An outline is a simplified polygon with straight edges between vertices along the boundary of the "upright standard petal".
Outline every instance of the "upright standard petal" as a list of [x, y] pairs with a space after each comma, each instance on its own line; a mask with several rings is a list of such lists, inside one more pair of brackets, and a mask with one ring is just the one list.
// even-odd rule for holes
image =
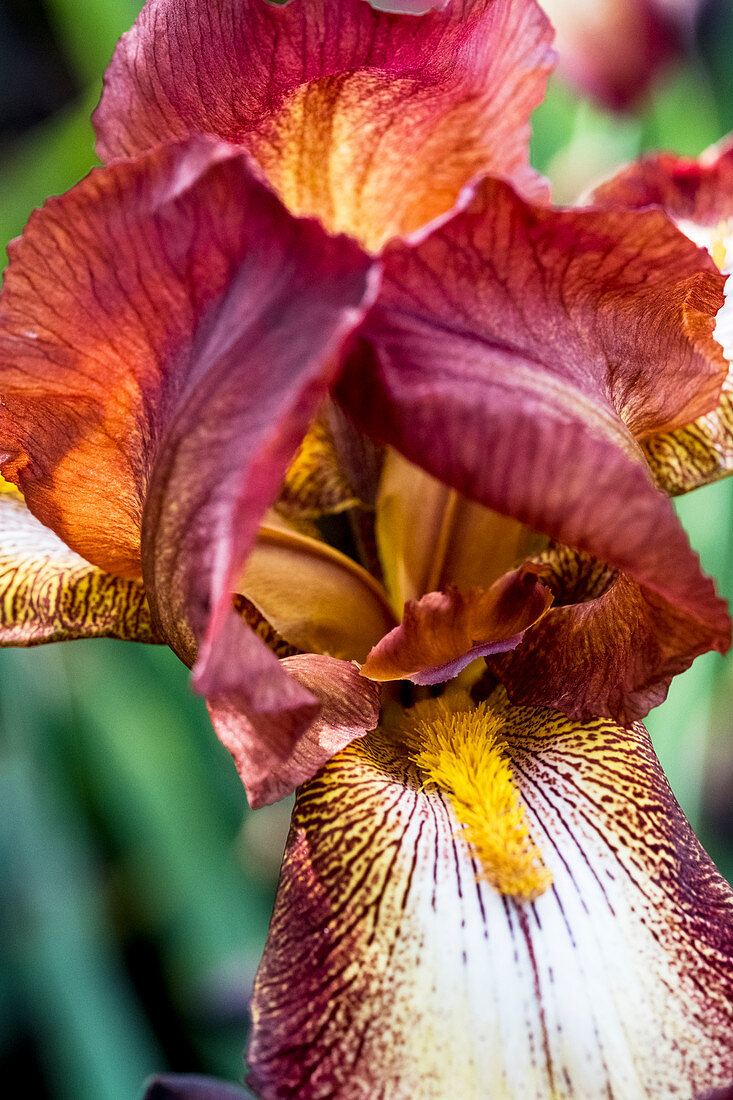
[[[385, 251], [385, 285], [337, 389], [342, 402], [363, 430], [390, 444], [457, 491], [628, 574], [638, 599], [667, 607], [669, 623], [685, 624], [653, 652], [635, 643], [649, 635], [629, 621], [631, 662], [622, 697], [618, 699], [619, 665], [609, 649], [591, 701], [579, 681], [553, 672], [552, 653], [569, 641], [565, 628], [566, 609], [548, 611], [537, 629], [558, 631], [544, 655], [542, 701], [576, 717], [604, 714], [622, 722], [634, 721], [662, 696], [673, 674], [707, 648], [726, 649], [731, 630], [724, 606], [704, 577], [668, 502], [653, 486], [637, 439], [681, 424], [714, 406], [727, 365], [711, 334], [723, 282], [710, 260], [680, 233], [661, 211], [558, 211], [529, 206], [499, 181], [484, 181], [467, 209], [418, 242], [393, 244]], [[525, 701], [518, 672], [505, 680], [515, 701]], [[534, 633], [530, 627], [514, 656], [519, 662]]]
[[121, 40], [107, 74], [105, 92], [95, 120], [103, 159], [135, 154], [169, 138], [205, 131], [246, 146], [292, 211], [317, 216], [331, 231], [345, 231], [375, 249], [392, 235], [409, 232], [449, 209], [468, 180], [486, 173], [513, 179], [530, 193], [544, 188], [528, 165], [529, 114], [541, 100], [552, 59], [550, 25], [535, 0], [451, 0], [443, 9], [418, 16], [379, 12], [362, 0], [293, 0], [285, 6], [258, 0], [149, 0], [133, 29]]
[[512, 708], [496, 696], [474, 714], [477, 741], [484, 721], [500, 722], [508, 759], [554, 884], [530, 904], [490, 886], [446, 795], [410, 759], [413, 748], [380, 731], [342, 752], [299, 793], [267, 946], [256, 981], [249, 1058], [251, 1082], [263, 1100], [388, 1097], [393, 1100], [571, 1099], [658, 1100], [661, 1096], [689, 1100], [730, 1082], [733, 1070], [733, 901], [730, 889], [701, 849], [671, 793], [641, 725], [630, 732], [599, 720], [582, 726], [540, 709]]
[[22, 646], [87, 637], [114, 637], [143, 642], [163, 641], [153, 626], [144, 590], [140, 582], [106, 574], [76, 554], [30, 513], [21, 499], [7, 492], [0, 486], [0, 645]]
[[7, 452], [3, 472], [22, 488], [30, 509], [88, 561], [110, 572], [136, 577], [143, 573], [157, 628], [189, 665], [208, 629], [208, 670], [198, 667], [203, 690], [251, 701], [251, 716], [280, 713], [295, 735], [319, 710], [317, 699], [287, 676], [276, 659], [232, 608], [232, 597], [262, 514], [276, 495], [286, 467], [325, 394], [336, 369], [338, 348], [373, 296], [376, 268], [352, 240], [329, 237], [315, 222], [296, 221], [254, 173], [244, 153], [212, 138], [197, 138], [93, 173], [73, 190], [34, 215], [23, 238], [13, 246], [0, 314], [0, 451]]
[[[731, 233], [733, 214], [733, 141], [729, 140], [706, 151], [698, 160], [664, 153], [650, 155], [628, 166], [596, 189], [592, 196], [594, 203], [611, 207], [643, 208], [652, 205], [660, 206], [698, 243], [706, 246], [719, 267], [727, 274], [732, 270]], [[654, 434], [643, 441], [644, 450], [658, 484], [669, 494], [680, 494], [727, 476], [733, 469], [733, 379], [730, 369], [716, 408], [677, 431]], [[728, 296], [717, 320], [716, 331], [730, 361], [733, 356], [733, 304]]]

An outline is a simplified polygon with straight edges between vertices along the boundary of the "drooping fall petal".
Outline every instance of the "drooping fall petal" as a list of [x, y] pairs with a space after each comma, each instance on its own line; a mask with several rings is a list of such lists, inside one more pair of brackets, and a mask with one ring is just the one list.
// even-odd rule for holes
[[206, 131], [247, 147], [291, 210], [316, 215], [331, 231], [346, 231], [376, 249], [392, 235], [409, 232], [451, 208], [464, 184], [483, 172], [511, 178], [530, 193], [544, 189], [528, 166], [528, 117], [542, 97], [552, 57], [550, 25], [534, 0], [450, 0], [443, 10], [408, 16], [377, 11], [363, 0], [295, 0], [284, 6], [257, 0], [149, 0], [134, 28], [122, 38], [107, 74], [105, 92], [95, 120], [103, 159], [135, 154], [167, 139]]
[[[677, 666], [709, 648], [727, 648], [730, 628], [724, 606], [702, 573], [667, 499], [653, 487], [637, 438], [687, 422], [693, 409], [704, 412], [714, 405], [727, 365], [711, 335], [723, 283], [710, 260], [680, 233], [661, 211], [554, 211], [526, 205], [502, 182], [484, 181], [467, 209], [412, 246], [393, 243], [385, 253], [385, 286], [365, 324], [362, 342], [338, 384], [338, 396], [358, 424], [461, 493], [628, 574], [644, 601], [647, 590], [670, 607], [669, 620], [685, 620], [685, 656], [678, 654]], [[606, 686], [589, 707], [581, 692], [558, 695], [549, 679], [544, 702], [578, 717], [604, 713], [624, 723], [643, 714], [669, 682], [670, 674], [639, 652], [626, 691], [638, 693], [633, 706], [613, 697], [619, 669], [607, 668]]]
[[268, 944], [256, 981], [249, 1058], [251, 1082], [263, 1100], [310, 1099], [326, 1095], [431, 1100], [501, 1097], [529, 1100], [617, 1097], [695, 1097], [730, 1081], [733, 1070], [733, 901], [730, 890], [700, 847], [673, 798], [642, 726], [628, 731], [601, 720], [581, 726], [542, 709], [506, 707], [496, 696], [489, 704], [504, 724], [505, 750], [554, 885], [530, 903], [517, 901], [491, 886], [461, 832], [451, 800], [408, 760], [408, 750], [381, 731], [353, 744], [330, 763], [298, 796]]
[[0, 450], [9, 453], [2, 470], [21, 485], [30, 509], [88, 561], [113, 573], [139, 577], [141, 566], [156, 623], [165, 640], [191, 665], [208, 628], [208, 670], [199, 663], [197, 673], [206, 693], [251, 698], [250, 721], [263, 709], [270, 721], [279, 707], [294, 736], [319, 711], [316, 698], [285, 675], [280, 664], [230, 605], [260, 518], [277, 493], [284, 471], [324, 396], [337, 364], [337, 349], [373, 297], [376, 270], [354, 242], [329, 236], [314, 222], [296, 221], [256, 176], [243, 152], [210, 138], [196, 138], [95, 172], [64, 197], [49, 201], [14, 246], [3, 292], [0, 337]]
[[553, 599], [552, 592], [542, 584], [540, 567], [530, 563], [498, 579], [488, 590], [474, 589], [463, 592], [453, 587], [444, 592], [430, 592], [417, 601], [405, 604], [403, 620], [372, 649], [362, 667], [362, 675], [377, 681], [408, 679], [419, 685], [429, 685], [446, 681], [456, 675], [474, 659], [513, 649], [518, 645], [527, 629], [535, 624], [547, 611]]
[[[650, 155], [628, 166], [594, 191], [593, 202], [611, 207], [642, 208], [658, 204], [698, 243], [706, 246], [720, 268], [727, 273], [731, 271], [731, 220], [733, 216], [733, 146], [729, 140], [707, 151], [698, 160], [665, 153]], [[670, 494], [683, 493], [728, 475], [733, 468], [733, 380], [728, 373], [716, 408], [688, 425], [675, 431], [651, 435], [642, 444], [659, 486]], [[729, 297], [718, 315], [716, 334], [723, 345], [729, 360], [733, 357], [733, 305]]]
[[29, 512], [22, 500], [0, 489], [0, 645], [24, 646], [85, 637], [114, 637], [143, 642], [162, 642], [153, 625], [144, 590], [139, 582], [104, 573], [74, 552]]
[[314, 722], [295, 741], [288, 736], [281, 723], [275, 721], [264, 740], [262, 721], [256, 730], [244, 719], [235, 699], [209, 702], [209, 712], [218, 736], [231, 753], [246, 790], [250, 805], [255, 808], [278, 801], [314, 775], [330, 758], [356, 738], [360, 738], [376, 726], [379, 718], [380, 696], [378, 687], [361, 677], [357, 665], [322, 655], [306, 654], [286, 658], [281, 662], [290, 677], [321, 703], [321, 710]]

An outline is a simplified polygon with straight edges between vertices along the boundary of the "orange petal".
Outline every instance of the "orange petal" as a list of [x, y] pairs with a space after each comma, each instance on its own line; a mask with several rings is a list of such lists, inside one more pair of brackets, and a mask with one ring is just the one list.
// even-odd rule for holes
[[350, 239], [328, 237], [315, 222], [296, 221], [257, 176], [243, 151], [210, 138], [195, 138], [94, 172], [64, 197], [50, 200], [12, 247], [0, 318], [0, 452], [4, 452], [3, 471], [21, 486], [30, 509], [88, 561], [112, 573], [145, 578], [145, 588], [160, 632], [183, 660], [192, 665], [204, 636], [208, 641], [196, 673], [203, 695], [239, 697], [255, 725], [260, 707], [268, 729], [279, 706], [285, 726], [295, 737], [320, 709], [317, 700], [289, 677], [231, 607], [232, 596], [264, 511], [276, 496], [287, 465], [322, 402], [338, 365], [338, 349], [374, 297], [374, 263]]
[[373, 644], [395, 625], [395, 619], [382, 588], [367, 572], [343, 554], [324, 543], [297, 533], [264, 526], [259, 529], [256, 543], [247, 561], [239, 586], [242, 593], [255, 604], [267, 620], [283, 638], [303, 652], [314, 651], [349, 660], [363, 660]]
[[137, 153], [167, 139], [207, 131], [248, 148], [291, 211], [316, 215], [330, 231], [345, 231], [375, 250], [392, 235], [408, 233], [451, 208], [464, 184], [479, 174], [490, 173], [513, 179], [529, 192], [545, 191], [528, 165], [529, 114], [542, 98], [552, 57], [550, 25], [533, 0], [451, 0], [443, 10], [408, 16], [377, 11], [362, 0], [294, 0], [285, 6], [256, 0], [199, 0], [194, 8], [187, 0], [149, 0], [134, 27], [120, 42], [106, 77], [104, 96], [95, 118], [101, 156], [106, 159]]
[[372, 649], [362, 667], [362, 675], [374, 680], [409, 679], [420, 685], [431, 685], [450, 679], [476, 658], [513, 649], [519, 644], [525, 631], [546, 613], [553, 599], [552, 593], [540, 582], [541, 568], [529, 563], [519, 569], [501, 577], [487, 591], [472, 589], [464, 594], [452, 587], [445, 592], [430, 592], [417, 601], [410, 601], [405, 605], [403, 621]]

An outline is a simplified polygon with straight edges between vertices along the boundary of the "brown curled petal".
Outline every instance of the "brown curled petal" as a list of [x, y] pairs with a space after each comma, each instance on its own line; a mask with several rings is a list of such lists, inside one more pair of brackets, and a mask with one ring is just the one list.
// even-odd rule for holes
[[553, 600], [552, 592], [541, 581], [541, 567], [530, 563], [500, 578], [488, 590], [472, 589], [464, 593], [452, 587], [444, 592], [430, 592], [420, 599], [406, 603], [402, 622], [376, 644], [361, 667], [362, 675], [377, 681], [408, 679], [419, 685], [429, 685], [446, 681], [456, 675], [474, 659], [513, 649], [519, 644], [526, 630], [544, 616]]
[[143, 642], [159, 642], [163, 640], [154, 627], [143, 587], [139, 582], [105, 573], [75, 553], [29, 512], [22, 500], [3, 491], [0, 495], [0, 645], [21, 646], [88, 637], [113, 637]]
[[347, 232], [375, 251], [392, 235], [408, 233], [450, 209], [466, 183], [485, 172], [512, 179], [529, 194], [545, 195], [545, 186], [528, 165], [529, 114], [541, 100], [553, 58], [550, 24], [534, 0], [450, 0], [443, 9], [410, 16], [378, 11], [363, 0], [292, 0], [286, 5], [248, 0], [148, 0], [134, 28], [122, 38], [106, 76], [105, 91], [95, 119], [102, 159], [133, 155], [166, 139], [208, 131], [247, 148], [291, 211], [316, 216], [332, 232]]
[[686, 221], [700, 227], [714, 227], [722, 220], [733, 216], [733, 140], [729, 138], [705, 151], [700, 158], [681, 157], [671, 153], [651, 153], [623, 167], [609, 179], [595, 187], [590, 197], [594, 205], [635, 209], [655, 205], [662, 206], [673, 218]]
[[218, 736], [231, 753], [243, 782], [250, 805], [255, 808], [278, 801], [314, 775], [330, 758], [356, 738], [361, 737], [377, 725], [380, 702], [379, 688], [360, 677], [357, 665], [325, 656], [307, 654], [284, 659], [282, 664], [290, 679], [299, 684], [322, 705], [319, 715], [300, 736], [293, 740], [282, 736], [274, 725], [270, 739], [265, 742], [261, 727], [256, 730], [244, 716], [243, 709], [236, 699], [209, 701], [209, 712]]
[[733, 1075], [733, 896], [690, 830], [666, 782], [643, 727], [628, 731], [601, 720], [581, 725], [546, 710], [508, 707], [504, 732], [512, 769], [554, 885], [529, 905], [502, 895], [478, 876], [448, 799], [436, 787], [427, 787], [394, 738], [379, 732], [351, 745], [299, 792], [265, 954], [255, 982], [249, 1080], [263, 1100], [311, 1100], [328, 1095], [399, 1100], [570, 1098], [698, 1096], [728, 1083]]
[[[498, 181], [484, 181], [467, 209], [411, 247], [395, 243], [385, 252], [385, 281], [379, 301], [362, 327], [362, 338], [337, 386], [339, 398], [360, 426], [465, 496], [625, 573], [644, 593], [636, 607], [653, 602], [655, 623], [673, 622], [677, 641], [687, 646], [671, 663], [683, 662], [710, 648], [726, 650], [731, 636], [727, 611], [701, 570], [669, 502], [655, 487], [636, 439], [684, 423], [692, 409], [714, 402], [727, 364], [710, 334], [721, 298], [721, 280], [709, 259], [680, 233], [661, 211], [553, 211], [529, 206]], [[613, 687], [617, 666], [600, 678], [610, 690], [584, 702], [583, 717], [602, 713], [624, 722], [629, 716]], [[633, 660], [633, 693], [667, 678], [666, 659], [651, 671], [638, 654]], [[583, 693], [578, 680], [574, 697], [556, 694], [549, 681], [544, 703], [577, 715]], [[631, 627], [632, 644], [649, 639], [648, 622]], [[661, 638], [654, 652], [662, 659], [669, 647]]]
[[[488, 656], [487, 663], [492, 673], [501, 680], [513, 702], [531, 705], [550, 701], [575, 719], [593, 712], [611, 714], [624, 725], [630, 725], [665, 699], [671, 678], [688, 668], [695, 656], [704, 651], [695, 627], [685, 615], [623, 573], [613, 574], [592, 560], [563, 547], [542, 556], [547, 571], [543, 579], [556, 593], [557, 603], [542, 620], [528, 629], [515, 651]], [[582, 573], [589, 587], [583, 594]]]

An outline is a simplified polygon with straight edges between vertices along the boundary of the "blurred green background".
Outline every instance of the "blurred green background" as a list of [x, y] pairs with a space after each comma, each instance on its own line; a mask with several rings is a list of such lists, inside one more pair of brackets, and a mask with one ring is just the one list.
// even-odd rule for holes
[[[0, 1081], [25, 1078], [22, 1095], [57, 1100], [135, 1100], [145, 1075], [169, 1068], [241, 1079], [249, 991], [264, 940], [289, 813], [287, 803], [251, 815], [229, 757], [210, 730], [202, 703], [187, 689], [188, 674], [169, 651], [110, 642], [77, 642], [29, 651], [0, 652]], [[133, 0], [0, 0], [0, 238], [3, 244], [21, 231], [29, 212], [49, 195], [66, 190], [94, 164], [90, 117], [115, 40], [138, 13]], [[558, 200], [569, 201], [589, 182], [647, 148], [664, 147], [694, 155], [733, 127], [733, 6], [726, 2], [707, 7], [685, 63], [667, 72], [635, 114], [609, 115], [556, 82], [534, 119], [533, 161], [554, 179]], [[648, 725], [676, 795], [725, 875], [733, 879], [733, 735], [733, 662], [709, 654], [675, 682], [667, 702], [654, 713]], [[705, 565], [727, 597], [733, 597], [733, 479], [683, 499], [678, 510]]]

